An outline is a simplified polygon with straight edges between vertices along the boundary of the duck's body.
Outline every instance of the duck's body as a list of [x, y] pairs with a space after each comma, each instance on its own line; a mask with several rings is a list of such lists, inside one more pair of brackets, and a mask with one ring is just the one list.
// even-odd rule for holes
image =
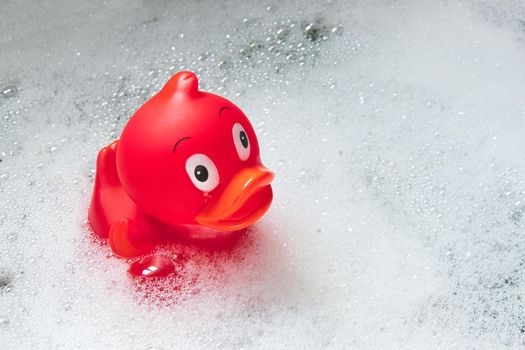
[[88, 218], [92, 228], [99, 237], [108, 238], [114, 252], [125, 257], [133, 257], [149, 253], [159, 244], [167, 240], [183, 237], [216, 237], [240, 230], [252, 224], [261, 217], [271, 204], [272, 192], [270, 185], [274, 175], [264, 168], [260, 161], [258, 145], [253, 129], [240, 109], [227, 100], [215, 95], [198, 91], [196, 78], [193, 73], [181, 72], [174, 76], [161, 91], [136, 112], [126, 126], [120, 139], [103, 148], [98, 155], [96, 177]]
[[101, 150], [97, 158], [97, 170], [92, 199], [88, 215], [90, 224], [95, 233], [102, 238], [109, 238], [109, 242], [113, 250], [118, 254], [125, 257], [137, 256], [150, 252], [156, 245], [162, 241], [162, 236], [164, 236], [156, 226], [154, 218], [146, 216], [129, 196], [122, 185], [117, 172], [116, 162], [117, 140]]

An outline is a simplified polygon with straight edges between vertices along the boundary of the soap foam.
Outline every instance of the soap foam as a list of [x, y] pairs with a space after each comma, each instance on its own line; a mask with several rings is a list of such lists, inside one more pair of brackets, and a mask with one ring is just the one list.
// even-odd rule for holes
[[[0, 16], [0, 159], [0, 348], [117, 348], [194, 349], [325, 348], [350, 349], [411, 348], [418, 349], [523, 347], [525, 319], [522, 305], [525, 207], [523, 162], [525, 55], [522, 20], [525, 8], [519, 1], [425, 2], [267, 2], [255, 5], [244, 2], [146, 3], [131, 0], [110, 2], [4, 3]], [[176, 273], [165, 280], [130, 279], [127, 262], [113, 256], [108, 246], [91, 235], [86, 220], [98, 150], [118, 137], [128, 118], [176, 72], [188, 68], [198, 73], [202, 89], [224, 95], [245, 110], [257, 132], [264, 163], [276, 173], [273, 206], [263, 219], [230, 247], [212, 250], [181, 242], [162, 248], [162, 253], [177, 257]]]

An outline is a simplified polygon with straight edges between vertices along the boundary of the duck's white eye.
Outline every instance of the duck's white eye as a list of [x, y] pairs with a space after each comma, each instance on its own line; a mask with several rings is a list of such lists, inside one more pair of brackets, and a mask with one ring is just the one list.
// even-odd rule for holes
[[219, 181], [219, 176], [218, 171], [215, 165], [211, 159], [207, 156], [203, 154], [194, 154], [187, 159], [186, 164], [186, 170], [190, 178], [195, 186], [200, 190], [204, 192], [208, 192], [214, 189], [218, 185]]
[[234, 123], [232, 130], [233, 138], [236, 149], [240, 159], [244, 161], [248, 159], [250, 154], [250, 143], [248, 139], [247, 135], [243, 127], [238, 123]]

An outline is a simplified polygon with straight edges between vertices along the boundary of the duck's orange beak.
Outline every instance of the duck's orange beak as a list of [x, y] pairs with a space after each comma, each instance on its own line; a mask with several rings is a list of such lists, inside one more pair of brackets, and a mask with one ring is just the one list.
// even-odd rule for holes
[[267, 211], [271, 204], [273, 196], [272, 189], [270, 184], [274, 177], [274, 174], [263, 166], [257, 166], [243, 169], [234, 176], [220, 195], [210, 200], [201, 213], [197, 215], [195, 219], [199, 224], [215, 229], [226, 231], [236, 231], [247, 227], [253, 224]]

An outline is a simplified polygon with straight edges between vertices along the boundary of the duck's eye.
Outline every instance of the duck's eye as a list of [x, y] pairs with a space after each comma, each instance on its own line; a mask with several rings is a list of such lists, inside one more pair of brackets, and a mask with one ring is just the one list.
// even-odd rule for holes
[[246, 133], [243, 127], [239, 123], [235, 123], [232, 129], [233, 141], [240, 159], [244, 161], [248, 159], [250, 154], [250, 144]]
[[190, 178], [195, 186], [200, 190], [204, 192], [208, 192], [214, 189], [218, 185], [219, 181], [219, 176], [218, 171], [215, 165], [211, 159], [207, 156], [203, 154], [194, 154], [187, 159], [186, 164], [186, 170]]
[[197, 180], [201, 182], [205, 182], [208, 178], [208, 172], [206, 167], [202, 165], [197, 165], [199, 166], [195, 167], [194, 174]]
[[240, 131], [239, 135], [241, 142], [242, 145], [245, 149], [248, 148], [248, 140], [245, 131]]

